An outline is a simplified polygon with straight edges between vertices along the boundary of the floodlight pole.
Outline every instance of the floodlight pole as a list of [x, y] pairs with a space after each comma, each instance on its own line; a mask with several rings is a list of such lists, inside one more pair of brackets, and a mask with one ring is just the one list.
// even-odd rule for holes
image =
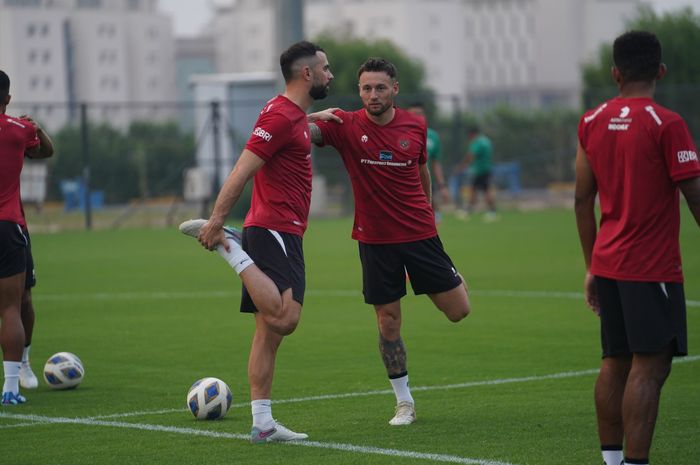
[[80, 106], [81, 130], [81, 138], [83, 165], [82, 179], [84, 200], [85, 222], [86, 231], [92, 229], [92, 217], [90, 197], [90, 175], [91, 177], [90, 160], [89, 133], [89, 126], [87, 114], [87, 103], [83, 102]]

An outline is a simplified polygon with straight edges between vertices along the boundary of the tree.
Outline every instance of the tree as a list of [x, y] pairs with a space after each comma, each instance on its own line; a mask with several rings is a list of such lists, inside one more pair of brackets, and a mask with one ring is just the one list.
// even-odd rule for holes
[[[662, 58], [668, 69], [667, 75], [657, 84], [656, 99], [660, 104], [669, 107], [683, 116], [696, 137], [700, 137], [700, 47], [700, 15], [694, 13], [692, 9], [687, 8], [659, 15], [649, 7], [641, 7], [637, 18], [628, 25], [628, 29], [650, 31], [657, 35], [662, 45]], [[586, 65], [583, 71], [584, 93], [584, 102], [588, 109], [617, 94], [617, 89], [612, 81], [610, 71], [612, 64], [612, 44], [607, 44], [600, 49], [596, 62]]]

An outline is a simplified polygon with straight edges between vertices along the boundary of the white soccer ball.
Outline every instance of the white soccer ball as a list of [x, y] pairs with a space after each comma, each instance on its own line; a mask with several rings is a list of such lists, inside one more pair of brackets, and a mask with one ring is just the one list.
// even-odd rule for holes
[[224, 418], [230, 407], [232, 402], [232, 394], [226, 383], [219, 379], [212, 377], [207, 377], [196, 381], [189, 389], [186, 400], [188, 408], [195, 418], [201, 420], [205, 419], [212, 420]]
[[50, 388], [59, 390], [75, 388], [83, 380], [85, 372], [82, 362], [76, 355], [68, 352], [60, 352], [51, 356], [47, 361], [44, 368], [44, 379]]

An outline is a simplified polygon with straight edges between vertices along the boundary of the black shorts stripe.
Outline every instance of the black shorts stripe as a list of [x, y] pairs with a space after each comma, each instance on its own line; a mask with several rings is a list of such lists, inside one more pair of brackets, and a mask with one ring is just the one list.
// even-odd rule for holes
[[[242, 239], [242, 246], [261, 271], [271, 278], [281, 293], [291, 288], [293, 299], [303, 305], [305, 289], [305, 268], [302, 237], [289, 233], [272, 231], [264, 228], [256, 227], [248, 227], [243, 230]], [[258, 311], [247, 289], [243, 285], [240, 311], [246, 313], [254, 313]]]

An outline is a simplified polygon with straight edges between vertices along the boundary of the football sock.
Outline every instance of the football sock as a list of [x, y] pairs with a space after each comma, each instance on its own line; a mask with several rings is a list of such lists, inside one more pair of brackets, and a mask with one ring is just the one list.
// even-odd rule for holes
[[24, 363], [29, 361], [29, 357], [30, 349], [31, 345], [29, 345], [24, 347], [21, 361]]
[[408, 374], [406, 374], [397, 378], [390, 378], [390, 381], [397, 399], [397, 403], [405, 401], [409, 402], [414, 403], [414, 400], [410, 392]]
[[3, 393], [7, 392], [11, 392], [15, 394], [19, 393], [19, 373], [21, 365], [21, 362], [7, 361], [3, 361], [4, 373], [4, 380]]
[[225, 247], [222, 245], [217, 246], [217, 251], [238, 274], [245, 270], [249, 266], [254, 264], [253, 260], [249, 256], [238, 243], [231, 239], [227, 239], [230, 251], [226, 251]]
[[268, 430], [275, 426], [275, 421], [272, 416], [271, 411], [271, 399], [259, 399], [251, 401], [251, 408], [253, 419], [253, 426], [263, 431]]
[[648, 458], [638, 459], [634, 459], [625, 457], [624, 465], [649, 465], [649, 461]]
[[604, 462], [604, 465], [624, 465], [623, 454], [622, 449], [622, 445], [602, 445], [601, 450]]

